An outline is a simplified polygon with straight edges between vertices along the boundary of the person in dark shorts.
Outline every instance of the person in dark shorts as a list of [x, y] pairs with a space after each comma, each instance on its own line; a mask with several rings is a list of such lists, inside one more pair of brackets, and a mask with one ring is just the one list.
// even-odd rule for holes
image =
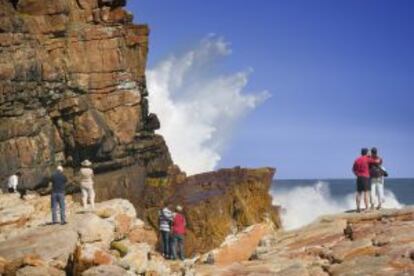
[[369, 207], [369, 199], [371, 192], [371, 188], [370, 175], [369, 168], [371, 160], [368, 154], [368, 149], [364, 147], [361, 151], [361, 156], [357, 158], [354, 162], [352, 170], [356, 177], [356, 202], [357, 212], [361, 212], [360, 206], [361, 196], [363, 196], [366, 209], [367, 211]]

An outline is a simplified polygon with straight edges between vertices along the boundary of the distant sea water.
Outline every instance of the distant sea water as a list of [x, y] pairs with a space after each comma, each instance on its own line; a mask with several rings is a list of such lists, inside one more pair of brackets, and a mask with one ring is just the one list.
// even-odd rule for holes
[[[311, 222], [321, 215], [337, 213], [355, 209], [355, 179], [340, 179], [312, 180], [274, 180], [271, 189], [274, 204], [282, 206], [282, 222], [285, 229], [294, 229], [305, 225]], [[405, 179], [399, 178], [385, 178], [385, 199], [384, 208], [401, 208], [406, 205], [414, 205], [414, 178]], [[361, 207], [364, 207], [362, 200]]]

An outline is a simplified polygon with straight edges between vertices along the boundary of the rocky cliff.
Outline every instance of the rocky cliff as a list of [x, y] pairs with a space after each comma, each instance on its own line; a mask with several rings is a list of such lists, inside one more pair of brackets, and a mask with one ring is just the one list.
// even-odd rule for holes
[[[23, 185], [27, 188], [34, 188], [43, 182], [46, 175], [59, 163], [64, 164], [66, 168], [76, 168], [83, 159], [91, 159], [97, 172], [115, 172], [112, 183], [122, 187], [122, 181], [118, 182], [116, 171], [133, 166], [141, 177], [130, 178], [126, 173], [123, 181], [132, 185], [146, 174], [165, 172], [172, 163], [163, 138], [153, 133], [160, 126], [157, 117], [149, 113], [145, 77], [149, 28], [145, 25], [136, 25], [132, 23], [133, 16], [123, 8], [126, 1], [118, 0], [0, 0], [0, 164], [0, 182], [17, 169], [22, 172]], [[125, 193], [134, 191], [126, 189]]]
[[0, 164], [0, 181], [4, 181], [12, 173], [18, 170], [22, 173], [22, 188], [37, 189], [47, 183], [47, 177], [57, 164], [62, 164], [76, 189], [76, 171], [81, 161], [88, 159], [92, 161], [95, 172], [95, 189], [98, 201], [114, 198], [127, 198], [134, 204], [138, 216], [156, 228], [158, 223], [157, 212], [165, 204], [180, 204], [184, 206], [189, 226], [187, 253], [191, 255], [209, 250], [219, 245], [227, 235], [252, 224], [268, 219], [279, 225], [277, 211], [271, 204], [271, 198], [268, 193], [274, 173], [273, 169], [268, 168], [253, 170], [237, 168], [188, 177], [172, 163], [166, 144], [161, 136], [154, 134], [154, 130], [160, 127], [157, 117], [148, 111], [147, 93], [145, 75], [149, 31], [147, 25], [136, 25], [132, 23], [132, 15], [123, 8], [126, 1], [116, 0], [0, 0]]

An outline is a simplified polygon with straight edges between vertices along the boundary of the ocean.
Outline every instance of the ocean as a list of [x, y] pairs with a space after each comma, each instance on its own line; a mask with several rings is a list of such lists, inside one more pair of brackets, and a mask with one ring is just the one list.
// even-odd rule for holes
[[[271, 189], [274, 205], [282, 205], [282, 222], [285, 229], [294, 229], [310, 223], [320, 215], [337, 213], [355, 209], [355, 179], [328, 179], [326, 180], [274, 180]], [[385, 199], [384, 208], [401, 208], [406, 205], [414, 205], [414, 179], [385, 178]], [[361, 206], [363, 207], [363, 201]]]

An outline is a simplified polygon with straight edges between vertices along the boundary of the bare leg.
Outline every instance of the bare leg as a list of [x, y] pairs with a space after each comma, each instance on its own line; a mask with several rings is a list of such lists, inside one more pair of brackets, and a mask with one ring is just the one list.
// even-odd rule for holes
[[357, 212], [360, 212], [360, 208], [361, 194], [360, 192], [356, 192], [356, 200]]
[[95, 205], [95, 193], [93, 188], [90, 188], [89, 191], [90, 200], [91, 208], [94, 209]]
[[370, 205], [371, 209], [374, 209], [375, 208], [374, 203], [374, 197], [372, 195], [371, 191], [367, 191], [367, 195], [369, 198]]
[[82, 193], [82, 202], [83, 208], [86, 208], [87, 206], [87, 201], [88, 193], [86, 189], [84, 188], [81, 189]]
[[364, 201], [366, 209], [367, 211], [369, 208], [369, 191], [365, 191], [363, 192], [364, 194]]

